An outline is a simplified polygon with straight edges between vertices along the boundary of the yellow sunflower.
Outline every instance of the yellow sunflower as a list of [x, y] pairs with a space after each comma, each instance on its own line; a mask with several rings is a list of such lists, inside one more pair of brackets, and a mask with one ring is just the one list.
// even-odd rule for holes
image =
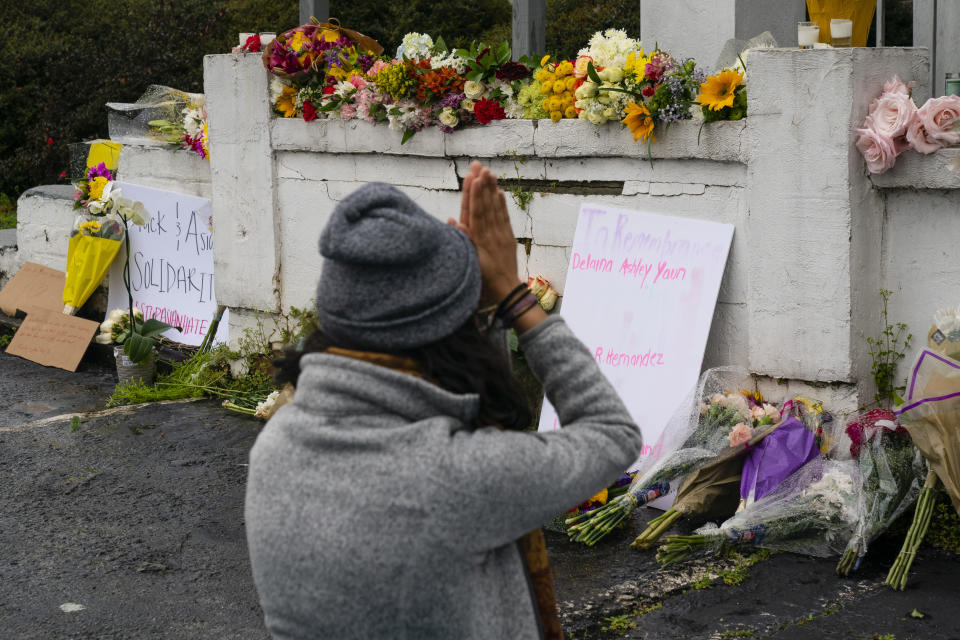
[[626, 115], [622, 121], [629, 129], [633, 135], [636, 142], [642, 139], [645, 143], [650, 138], [654, 143], [657, 139], [653, 135], [655, 124], [650, 112], [644, 104], [637, 104], [633, 102], [628, 102], [626, 109]]
[[85, 233], [87, 235], [92, 235], [100, 231], [102, 225], [98, 222], [93, 220], [89, 220], [91, 221], [84, 222], [79, 225], [78, 229], [81, 233]]
[[275, 108], [286, 118], [291, 118], [296, 117], [297, 113], [296, 103], [297, 90], [290, 86], [284, 86], [279, 97], [277, 98]]
[[696, 101], [704, 107], [714, 111], [733, 106], [736, 90], [743, 81], [743, 73], [730, 69], [726, 69], [708, 78], [700, 86], [700, 94]]

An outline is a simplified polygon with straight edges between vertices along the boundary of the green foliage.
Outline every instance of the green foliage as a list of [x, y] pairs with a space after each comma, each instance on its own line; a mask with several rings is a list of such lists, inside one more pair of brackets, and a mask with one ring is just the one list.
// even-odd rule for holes
[[108, 2], [81, 0], [67, 3], [51, 0], [0, 3], [0, 22], [5, 26], [0, 51], [8, 63], [0, 67], [0, 171], [0, 191], [15, 200], [26, 187], [57, 182], [59, 173], [68, 169], [68, 144], [107, 135], [106, 101], [134, 102], [150, 84], [161, 84], [193, 92], [203, 92], [203, 55], [228, 51], [236, 42], [240, 31], [281, 31], [296, 25], [299, 5], [295, 1], [247, 0], [123, 0]]
[[951, 552], [960, 554], [960, 520], [946, 492], [941, 490], [938, 493], [925, 542], [931, 546], [943, 549]]
[[729, 107], [724, 107], [718, 110], [712, 110], [705, 107], [702, 110], [705, 123], [718, 121], [739, 120], [747, 116], [747, 93], [745, 87], [742, 85], [736, 89], [733, 105]]
[[601, 626], [601, 630], [606, 631], [625, 631], [637, 628], [630, 614], [624, 614], [622, 615], [614, 616], [605, 618], [605, 624]]
[[884, 289], [879, 292], [882, 301], [881, 314], [882, 330], [879, 337], [866, 337], [872, 361], [871, 371], [876, 387], [875, 400], [879, 406], [887, 408], [902, 403], [900, 395], [905, 389], [905, 380], [903, 385], [896, 385], [896, 372], [898, 365], [911, 345], [912, 335], [907, 332], [907, 324], [900, 322], [891, 325], [888, 314], [888, 304], [892, 291]]
[[9, 228], [15, 228], [17, 224], [17, 211], [16, 202], [9, 197], [6, 193], [0, 193], [0, 229]]
[[513, 159], [516, 178], [507, 179], [505, 176], [500, 176], [500, 186], [510, 193], [514, 201], [521, 210], [525, 211], [536, 194], [531, 190], [523, 187], [522, 180], [520, 174], [520, 168], [526, 161], [526, 157], [518, 154], [516, 151], [506, 151], [505, 155]]
[[13, 337], [14, 333], [0, 333], [0, 349], [6, 349], [9, 345]]
[[706, 574], [701, 575], [698, 579], [691, 583], [691, 588], [698, 590], [708, 589], [712, 588], [712, 580], [709, 574], [705, 573]]
[[[575, 59], [579, 50], [587, 45], [587, 41], [594, 32], [609, 28], [623, 29], [632, 38], [640, 39], [640, 10], [637, 2], [622, 0], [599, 3], [586, 3], [573, 0], [547, 0], [546, 9], [546, 51], [552, 54], [555, 59]], [[647, 43], [647, 50], [651, 50], [654, 43]]]
[[70, 426], [70, 431], [73, 432], [80, 430], [82, 423], [81, 419], [77, 416], [72, 416]]

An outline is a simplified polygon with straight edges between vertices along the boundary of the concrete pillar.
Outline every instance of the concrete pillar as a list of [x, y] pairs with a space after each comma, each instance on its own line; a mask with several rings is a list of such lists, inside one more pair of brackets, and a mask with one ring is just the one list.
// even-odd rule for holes
[[747, 245], [751, 254], [748, 276], [749, 360], [751, 371], [774, 378], [792, 378], [815, 382], [859, 382], [862, 402], [872, 398], [869, 354], [865, 338], [879, 332], [879, 291], [882, 287], [881, 248], [884, 209], [881, 194], [871, 186], [862, 158], [854, 145], [856, 128], [861, 126], [871, 102], [881, 93], [883, 82], [896, 73], [905, 81], [915, 81], [914, 97], [921, 103], [929, 95], [927, 52], [912, 48], [857, 48], [802, 51], [794, 49], [763, 50], [751, 55], [748, 126], [745, 144], [749, 156]]
[[316, 17], [319, 21], [324, 22], [329, 19], [329, 0], [299, 0], [299, 24], [305, 24], [309, 23], [311, 17]]
[[913, 0], [913, 44], [917, 47], [927, 47], [931, 53], [931, 83], [933, 96], [942, 96], [944, 91], [944, 75], [949, 72], [960, 73], [960, 47], [957, 42], [960, 38], [960, 3], [955, 0]]
[[546, 52], [545, 30], [546, 10], [546, 0], [513, 0], [512, 43], [513, 60], [519, 59], [521, 56]]
[[208, 117], [213, 214], [214, 262], [217, 276], [216, 293], [218, 303], [231, 307], [276, 312], [280, 310], [278, 289], [279, 263], [279, 236], [277, 229], [275, 206], [275, 170], [271, 145], [271, 105], [268, 87], [268, 74], [264, 69], [259, 54], [221, 54], [204, 56], [204, 87]]
[[797, 22], [805, 20], [805, 0], [641, 0], [641, 37], [646, 49], [650, 49], [656, 44], [676, 56], [686, 58], [693, 57], [703, 69], [711, 72], [727, 40], [733, 38], [746, 40], [769, 30], [781, 47], [797, 46]]

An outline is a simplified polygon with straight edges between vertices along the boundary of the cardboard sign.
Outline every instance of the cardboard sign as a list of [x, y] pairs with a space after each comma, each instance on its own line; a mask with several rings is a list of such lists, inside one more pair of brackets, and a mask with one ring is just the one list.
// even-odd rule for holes
[[[206, 334], [217, 307], [214, 292], [214, 275], [211, 203], [209, 199], [155, 189], [127, 183], [118, 183], [123, 196], [142, 202], [152, 219], [143, 227], [130, 224], [130, 280], [134, 304], [143, 311], [145, 318], [156, 318], [171, 325], [182, 327], [182, 333], [172, 329], [163, 334], [169, 339], [191, 345], [199, 345]], [[124, 255], [122, 249], [120, 258], [115, 261], [110, 271], [108, 305], [110, 309], [128, 307], [127, 292], [123, 279]], [[227, 342], [229, 318], [226, 310], [216, 334], [216, 342]]]
[[65, 273], [39, 264], [26, 262], [0, 292], [0, 308], [7, 316], [14, 317], [18, 309], [28, 313], [36, 309], [54, 310], [60, 312], [64, 309], [62, 297], [65, 281]]
[[15, 334], [8, 347], [6, 353], [24, 358], [46, 366], [51, 366], [71, 371], [75, 371], [92, 339], [99, 329], [99, 323], [64, 314], [60, 311], [34, 308], [30, 311]]
[[[700, 373], [704, 351], [734, 229], [733, 225], [583, 204], [581, 208], [567, 276], [561, 313], [575, 334], [584, 342], [617, 391], [643, 433], [645, 443], [638, 463], [661, 454], [655, 445], [673, 412], [696, 383]], [[559, 428], [556, 412], [545, 400], [538, 430], [547, 431]]]

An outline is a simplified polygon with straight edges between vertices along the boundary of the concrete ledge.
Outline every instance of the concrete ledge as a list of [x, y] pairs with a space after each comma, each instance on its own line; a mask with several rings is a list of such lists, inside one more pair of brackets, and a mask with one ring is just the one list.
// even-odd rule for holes
[[170, 147], [159, 147], [139, 145], [124, 145], [119, 158], [118, 177], [120, 181], [207, 198], [211, 198], [211, 175], [209, 162], [194, 152]]
[[0, 249], [16, 248], [17, 244], [17, 229], [0, 229]]
[[894, 168], [883, 174], [871, 175], [870, 179], [874, 186], [883, 189], [909, 188], [918, 189], [960, 189], [960, 147], [941, 150], [932, 154], [926, 155], [908, 151], [898, 158]]
[[16, 262], [30, 261], [60, 270], [65, 270], [69, 236], [74, 223], [73, 198], [74, 188], [70, 185], [45, 185], [25, 191], [18, 200], [17, 255]]
[[[619, 123], [610, 123], [600, 126], [592, 125], [579, 120], [562, 120], [556, 123], [541, 120], [535, 132], [535, 151], [539, 157], [580, 157], [587, 156], [604, 157], [617, 156], [647, 158], [648, 148], [646, 143], [634, 142], [632, 135]], [[655, 133], [657, 140], [650, 147], [650, 155], [654, 158], [688, 158], [740, 162], [745, 161], [742, 151], [741, 140], [748, 123], [742, 120], [734, 122], [717, 122], [704, 125], [701, 132], [701, 122], [688, 121], [672, 124], [667, 132], [658, 127]]]
[[401, 146], [402, 133], [390, 129], [386, 123], [375, 124], [360, 120], [319, 120], [308, 122], [298, 118], [275, 118], [271, 123], [272, 146], [275, 151], [307, 151], [333, 153], [379, 153], [401, 155], [440, 157], [445, 155], [443, 132], [436, 128], [429, 128], [419, 132]]
[[71, 202], [71, 208], [74, 200], [73, 196], [75, 192], [75, 188], [71, 185], [41, 185], [27, 190], [20, 196], [20, 200], [33, 197], [38, 197], [67, 200]]

